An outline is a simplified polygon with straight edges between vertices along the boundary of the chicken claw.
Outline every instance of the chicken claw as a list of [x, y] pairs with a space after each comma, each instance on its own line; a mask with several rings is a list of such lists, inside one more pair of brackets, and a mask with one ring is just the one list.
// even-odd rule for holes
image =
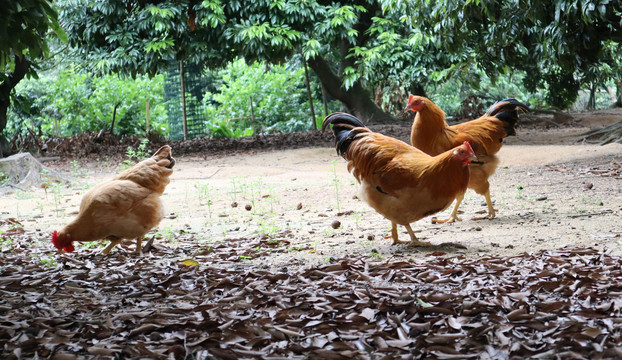
[[485, 219], [491, 220], [495, 218], [495, 213], [493, 212], [494, 213], [489, 213], [488, 215], [480, 217], [475, 217], [471, 219], [475, 221], [483, 220], [487, 220]]
[[472, 220], [483, 220], [487, 219], [491, 220], [495, 218], [497, 209], [494, 209], [491, 199], [489, 190], [485, 195], [486, 200], [488, 208], [488, 215], [480, 217], [473, 218]]
[[406, 228], [412, 240], [408, 241], [400, 240], [398, 238], [397, 223], [393, 222], [392, 223], [391, 236], [393, 240], [392, 246], [393, 245], [400, 244], [410, 244], [414, 241], [418, 242], [410, 225], [404, 225]]
[[408, 243], [408, 247], [424, 247], [431, 246], [433, 245], [429, 242], [425, 241], [414, 240], [416, 241], [411, 241]]
[[445, 219], [438, 219], [435, 217], [434, 216], [431, 220], [433, 224], [444, 223], [453, 223], [456, 221], [462, 221], [462, 219], [460, 217], [456, 216], [450, 216], [449, 218]]
[[452, 223], [456, 221], [462, 221], [462, 219], [457, 216], [459, 207], [464, 198], [464, 193], [457, 195], [456, 199], [456, 203], [449, 218], [440, 220], [436, 218], [432, 218], [432, 223], [436, 224], [437, 223]]

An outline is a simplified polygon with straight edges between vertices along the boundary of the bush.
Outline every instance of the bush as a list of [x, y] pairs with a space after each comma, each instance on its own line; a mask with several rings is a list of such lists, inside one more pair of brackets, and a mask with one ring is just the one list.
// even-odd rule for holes
[[15, 100], [8, 114], [7, 133], [12, 134], [22, 134], [30, 129], [45, 136], [68, 136], [87, 131], [97, 131], [103, 129], [111, 129], [114, 106], [118, 104], [114, 133], [125, 135], [145, 135], [146, 101], [150, 100], [150, 131], [167, 136], [166, 108], [164, 104], [163, 76], [157, 76], [153, 78], [139, 77], [132, 79], [111, 75], [100, 77], [92, 77], [83, 73], [78, 73], [71, 69], [41, 73], [40, 79], [29, 79], [21, 81], [16, 88]]
[[521, 85], [525, 76], [525, 73], [514, 73], [509, 75], [498, 75], [494, 85], [489, 77], [483, 76], [483, 80], [477, 88], [455, 79], [448, 79], [437, 84], [433, 89], [429, 89], [428, 93], [432, 101], [433, 101], [450, 116], [459, 118], [463, 116], [461, 106], [464, 100], [474, 96], [485, 101], [484, 111], [488, 109], [488, 105], [492, 105], [495, 101], [507, 98], [514, 98], [526, 104], [530, 102], [541, 102], [544, 94], [534, 94], [529, 92]]
[[[206, 93], [203, 99], [204, 114], [207, 121], [206, 125], [211, 131], [210, 136], [244, 136], [252, 133], [249, 129], [255, 128], [255, 130], [268, 133], [273, 132], [282, 132], [305, 131], [312, 128], [312, 124], [307, 94], [305, 86], [304, 69], [291, 62], [287, 65], [270, 65], [263, 63], [254, 63], [248, 66], [242, 59], [230, 63], [223, 69], [216, 73], [217, 93]], [[322, 106], [321, 100], [314, 100], [314, 107], [317, 113]], [[256, 123], [252, 124], [250, 102], [252, 97], [254, 115]], [[226, 133], [221, 130], [227, 127], [230, 131]]]

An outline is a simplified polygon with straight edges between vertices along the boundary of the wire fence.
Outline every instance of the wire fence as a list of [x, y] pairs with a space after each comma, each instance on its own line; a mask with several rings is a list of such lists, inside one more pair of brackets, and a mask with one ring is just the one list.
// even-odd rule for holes
[[[204, 74], [200, 65], [192, 64], [183, 64], [185, 93], [192, 96], [185, 97], [186, 109], [186, 116], [187, 138], [190, 139], [205, 135], [207, 134], [206, 121], [205, 115], [202, 111], [202, 101], [205, 93], [205, 89], [209, 86], [209, 80]], [[169, 131], [169, 138], [173, 140], [184, 140], [183, 112], [180, 70], [179, 63], [173, 63], [168, 69], [164, 84], [165, 97], [167, 108]]]

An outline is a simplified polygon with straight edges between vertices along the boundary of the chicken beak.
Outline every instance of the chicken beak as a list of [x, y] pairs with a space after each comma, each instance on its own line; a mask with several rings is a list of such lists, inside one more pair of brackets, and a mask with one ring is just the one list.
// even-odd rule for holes
[[482, 164], [484, 163], [482, 162], [477, 160], [477, 158], [475, 154], [473, 152], [468, 158], [469, 163]]

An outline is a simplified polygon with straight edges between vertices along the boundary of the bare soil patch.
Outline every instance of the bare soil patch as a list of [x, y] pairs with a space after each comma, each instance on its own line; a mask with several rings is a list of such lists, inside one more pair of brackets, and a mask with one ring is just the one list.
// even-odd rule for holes
[[[461, 207], [463, 222], [435, 226], [428, 217], [412, 225], [420, 237], [432, 242], [433, 248], [410, 248], [406, 246], [391, 246], [387, 239], [390, 223], [356, 197], [358, 185], [345, 168], [345, 162], [337, 156], [332, 146], [297, 148], [304, 143], [301, 133], [288, 139], [295, 149], [258, 151], [238, 151], [230, 155], [218, 150], [213, 154], [202, 152], [186, 155], [173, 154], [178, 160], [171, 182], [162, 198], [170, 215], [154, 233], [157, 244], [164, 246], [184, 246], [176, 243], [181, 237], [209, 244], [236, 240], [253, 242], [263, 238], [286, 245], [267, 259], [256, 260], [252, 254], [246, 254], [242, 261], [261, 266], [312, 266], [346, 256], [372, 256], [383, 259], [419, 258], [436, 251], [473, 256], [496, 254], [511, 255], [533, 250], [557, 249], [567, 246], [603, 246], [619, 252], [622, 230], [618, 222], [622, 209], [621, 167], [622, 161], [622, 144], [601, 145], [579, 143], [577, 135], [595, 126], [602, 126], [622, 119], [622, 113], [617, 109], [587, 114], [577, 114], [559, 125], [550, 115], [550, 121], [543, 121], [541, 116], [524, 116], [519, 136], [509, 138], [500, 153], [501, 164], [491, 181], [491, 194], [499, 215], [494, 220], [476, 221], [469, 220], [485, 209], [484, 198], [469, 190]], [[119, 172], [118, 161], [113, 154], [107, 158], [100, 154], [98, 160], [85, 162], [80, 159], [52, 162], [47, 165], [74, 177], [73, 187], [52, 187], [6, 196], [2, 199], [4, 216], [18, 218], [26, 231], [43, 235], [68, 223], [77, 211], [83, 190]], [[408, 139], [409, 124], [371, 126], [373, 130]], [[318, 134], [311, 134], [312, 141], [327, 141]], [[179, 148], [189, 149], [188, 144], [172, 144]], [[260, 140], [267, 144], [286, 140]], [[341, 223], [338, 229], [332, 227], [334, 221]], [[452, 242], [463, 246], [443, 246]], [[451, 208], [438, 217], [446, 216]]]

